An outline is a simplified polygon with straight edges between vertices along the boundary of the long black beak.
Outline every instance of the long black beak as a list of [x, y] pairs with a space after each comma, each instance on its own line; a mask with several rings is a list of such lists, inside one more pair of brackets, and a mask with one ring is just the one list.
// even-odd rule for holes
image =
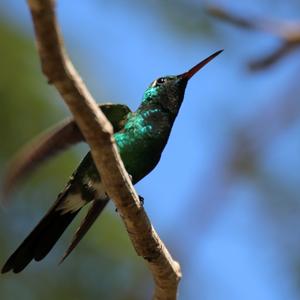
[[188, 71], [178, 76], [178, 78], [184, 79], [188, 80], [201, 69], [208, 63], [212, 60], [222, 52], [223, 52], [223, 49], [216, 52], [200, 62]]

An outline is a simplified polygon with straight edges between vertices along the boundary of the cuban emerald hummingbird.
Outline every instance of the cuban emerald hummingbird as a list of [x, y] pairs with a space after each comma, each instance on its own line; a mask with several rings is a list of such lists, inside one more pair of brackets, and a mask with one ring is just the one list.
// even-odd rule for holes
[[[169, 76], [161, 77], [153, 81], [144, 93], [141, 104], [136, 111], [132, 113], [125, 105], [122, 112], [116, 115], [112, 111], [116, 108], [112, 105], [103, 111], [114, 126], [114, 137], [121, 157], [128, 173], [131, 177], [133, 184], [139, 181], [155, 168], [159, 161], [167, 142], [174, 122], [183, 100], [186, 87], [190, 78], [204, 66], [222, 52], [221, 50], [211, 55], [186, 72], [176, 76]], [[101, 178], [93, 162], [90, 151], [82, 161], [77, 169], [73, 174], [63, 191], [59, 194], [54, 204], [33, 230], [10, 257], [2, 268], [2, 273], [10, 271], [17, 273], [23, 270], [33, 259], [40, 261], [47, 255], [68, 226], [79, 212], [87, 203], [91, 204], [86, 216], [80, 225], [70, 245], [62, 259], [62, 261], [66, 258], [79, 242], [107, 204], [109, 199], [101, 183]]]

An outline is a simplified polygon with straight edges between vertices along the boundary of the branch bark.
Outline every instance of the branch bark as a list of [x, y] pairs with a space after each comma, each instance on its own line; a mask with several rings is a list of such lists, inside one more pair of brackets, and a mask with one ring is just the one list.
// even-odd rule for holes
[[90, 146], [94, 161], [103, 181], [106, 191], [115, 204], [123, 220], [130, 238], [137, 253], [146, 260], [154, 278], [155, 286], [154, 299], [176, 299], [178, 283], [181, 277], [180, 267], [178, 263], [174, 261], [153, 227], [142, 206], [121, 160], [113, 136], [112, 126], [99, 108], [72, 64], [64, 48], [55, 15], [55, 0], [27, 0], [33, 21], [37, 45], [43, 72], [48, 79], [49, 83], [54, 85], [71, 111], [83, 135]]

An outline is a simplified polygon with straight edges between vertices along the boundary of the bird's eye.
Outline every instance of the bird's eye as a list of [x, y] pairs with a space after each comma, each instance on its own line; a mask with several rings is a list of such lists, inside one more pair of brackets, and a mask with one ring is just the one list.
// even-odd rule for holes
[[162, 84], [167, 80], [163, 77], [162, 77], [156, 80], [157, 85], [158, 84]]
[[163, 77], [159, 78], [152, 82], [151, 87], [156, 87], [161, 85], [167, 81], [166, 77]]

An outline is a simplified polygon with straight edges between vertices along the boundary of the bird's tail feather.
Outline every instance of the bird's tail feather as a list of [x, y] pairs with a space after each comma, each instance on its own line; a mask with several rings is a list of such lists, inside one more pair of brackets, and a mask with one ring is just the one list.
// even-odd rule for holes
[[58, 209], [60, 204], [66, 200], [69, 194], [69, 187], [68, 185], [64, 192], [60, 194], [57, 200], [44, 217], [10, 257], [3, 267], [1, 272], [5, 273], [11, 270], [16, 273], [21, 271], [34, 259], [38, 261], [43, 259], [49, 252], [80, 210], [81, 208], [67, 212], [62, 213], [61, 209]]
[[109, 200], [110, 199], [99, 199], [101, 200], [97, 200], [93, 201], [92, 205], [89, 210], [86, 216], [80, 225], [75, 234], [68, 248], [59, 263], [60, 264], [65, 260], [81, 240], [90, 228], [102, 211], [105, 207]]

